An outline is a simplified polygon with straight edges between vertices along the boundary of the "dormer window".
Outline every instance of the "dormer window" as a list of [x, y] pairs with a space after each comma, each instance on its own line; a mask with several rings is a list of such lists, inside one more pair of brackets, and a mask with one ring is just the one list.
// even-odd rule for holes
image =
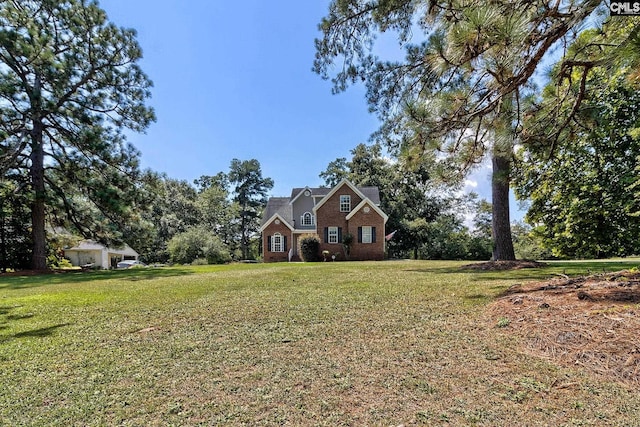
[[351, 199], [350, 195], [340, 195], [340, 212], [350, 212], [351, 210]]
[[301, 217], [301, 225], [304, 226], [310, 226], [314, 225], [314, 216], [309, 212], [305, 212]]

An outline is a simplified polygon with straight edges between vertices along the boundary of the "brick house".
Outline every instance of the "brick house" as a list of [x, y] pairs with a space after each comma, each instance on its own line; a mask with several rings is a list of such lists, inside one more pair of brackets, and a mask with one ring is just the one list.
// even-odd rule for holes
[[299, 260], [299, 244], [300, 236], [314, 234], [320, 239], [320, 252], [327, 250], [332, 254], [339, 253], [338, 259], [344, 260], [345, 256], [342, 243], [344, 236], [348, 233], [353, 237], [349, 260], [383, 260], [385, 250], [385, 227], [388, 217], [379, 207], [380, 203], [379, 191], [377, 187], [357, 187], [347, 180], [343, 180], [333, 188], [294, 188], [290, 197], [273, 197], [269, 199], [262, 219], [260, 230], [262, 234], [264, 262], [274, 262], [292, 260]]

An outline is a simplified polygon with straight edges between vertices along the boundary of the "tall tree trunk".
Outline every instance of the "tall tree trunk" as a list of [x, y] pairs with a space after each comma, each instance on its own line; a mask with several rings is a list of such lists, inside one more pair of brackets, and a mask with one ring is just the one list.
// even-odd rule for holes
[[509, 191], [511, 160], [509, 155], [494, 153], [492, 160], [493, 169], [492, 176], [492, 222], [493, 244], [493, 260], [515, 260], [515, 255], [512, 238], [510, 224]]
[[46, 263], [46, 242], [45, 219], [45, 202], [44, 159], [43, 134], [43, 125], [41, 115], [41, 104], [40, 79], [37, 75], [32, 98], [33, 124], [33, 128], [31, 134], [31, 153], [30, 158], [31, 162], [30, 173], [31, 183], [33, 195], [33, 200], [31, 205], [32, 227], [33, 250], [32, 255], [32, 269], [37, 270], [44, 270], [47, 268]]
[[7, 256], [6, 233], [6, 223], [5, 218], [6, 218], [4, 206], [5, 200], [3, 196], [0, 200], [0, 272], [4, 273], [7, 269]]
[[248, 224], [247, 216], [248, 214], [247, 207], [243, 205], [243, 209], [241, 215], [242, 216], [241, 221], [241, 248], [242, 258], [247, 261], [248, 258], [248, 230], [247, 232]]
[[32, 269], [37, 270], [46, 270], [46, 245], [45, 222], [45, 194], [44, 171], [44, 149], [42, 143], [42, 123], [35, 119], [33, 131], [30, 175], [33, 194], [33, 200], [31, 206], [33, 249], [32, 256]]

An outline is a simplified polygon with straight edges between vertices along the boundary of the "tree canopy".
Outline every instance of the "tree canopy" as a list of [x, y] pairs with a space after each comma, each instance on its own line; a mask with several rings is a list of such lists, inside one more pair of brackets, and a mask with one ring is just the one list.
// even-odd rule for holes
[[32, 227], [32, 269], [46, 269], [46, 223], [61, 223], [88, 237], [103, 241], [120, 241], [120, 225], [128, 220], [135, 210], [130, 208], [136, 201], [135, 183], [138, 176], [138, 152], [125, 141], [123, 130], [144, 131], [154, 118], [154, 112], [144, 104], [150, 96], [151, 82], [137, 64], [142, 55], [134, 30], [120, 28], [108, 21], [105, 13], [95, 1], [75, 0], [11, 0], [0, 3], [0, 170], [3, 176], [10, 176], [29, 193]]
[[640, 40], [637, 19], [631, 19], [620, 27], [611, 22], [598, 29], [585, 30], [567, 51], [573, 65], [569, 68], [566, 62], [557, 64], [553, 72], [553, 80], [546, 86], [542, 96], [534, 103], [526, 122], [528, 132], [524, 135], [517, 186], [520, 195], [532, 200], [526, 219], [535, 226], [535, 231], [554, 255], [565, 257], [593, 257], [598, 258], [629, 255], [637, 252], [637, 240], [640, 233], [640, 221], [635, 212], [637, 205], [636, 185], [640, 156], [640, 81], [637, 70], [640, 57]]
[[272, 189], [274, 184], [272, 178], [263, 178], [260, 163], [254, 159], [243, 161], [234, 158], [231, 163], [228, 179], [233, 188], [233, 200], [238, 205], [240, 212], [240, 243], [243, 259], [249, 259], [249, 246], [251, 237], [257, 232], [259, 225], [259, 221], [262, 210], [266, 204], [268, 191]]
[[[324, 36], [316, 42], [315, 70], [325, 78], [332, 78], [335, 92], [345, 90], [348, 85], [361, 81], [365, 84], [369, 106], [384, 122], [375, 137], [385, 141], [396, 154], [426, 162], [442, 175], [450, 178], [463, 175], [488, 155], [493, 163], [492, 192], [494, 259], [511, 259], [515, 257], [511, 239], [508, 198], [514, 148], [521, 128], [523, 103], [534, 74], [549, 51], [560, 42], [571, 40], [579, 26], [596, 11], [607, 12], [600, 1], [549, 2], [543, 1], [518, 2], [381, 0], [334, 0], [320, 26]], [[378, 34], [393, 33], [406, 51], [404, 61], [389, 61], [376, 56], [375, 43]]]

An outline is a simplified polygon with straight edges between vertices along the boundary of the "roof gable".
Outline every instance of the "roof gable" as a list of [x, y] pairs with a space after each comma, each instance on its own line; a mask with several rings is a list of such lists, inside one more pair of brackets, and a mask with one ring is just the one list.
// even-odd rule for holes
[[366, 197], [367, 198], [371, 200], [371, 202], [377, 206], [379, 206], [381, 203], [380, 197], [379, 188], [375, 186], [368, 186], [366, 187], [358, 187], [358, 188]]
[[380, 214], [387, 222], [387, 215], [379, 208], [380, 204], [379, 188], [374, 186], [357, 187], [347, 179], [343, 179], [342, 181], [332, 188], [324, 187], [306, 187], [293, 188], [290, 197], [273, 197], [269, 198], [262, 217], [260, 228], [261, 231], [277, 217], [287, 225], [292, 231], [296, 228], [291, 225], [295, 223], [293, 216], [294, 212], [294, 202], [300, 198], [307, 191], [311, 192], [309, 196], [315, 199], [322, 198], [317, 202], [312, 209], [314, 213], [342, 188], [346, 185], [363, 201], [357, 205], [360, 207], [366, 202]]
[[346, 216], [347, 221], [348, 220], [349, 220], [358, 212], [364, 207], [368, 205], [383, 218], [384, 222], [386, 223], [388, 219], [388, 216], [377, 206], [370, 201], [372, 200], [364, 199]]
[[314, 206], [313, 210], [316, 211], [323, 205], [345, 185], [346, 185], [357, 195], [363, 200], [368, 199], [362, 192], [349, 181], [346, 179], [344, 179], [339, 183], [327, 194], [324, 197], [318, 204]]
[[311, 192], [309, 187], [307, 186], [303, 188], [293, 188], [289, 204], [293, 204], [296, 200], [304, 194], [305, 190]]
[[282, 224], [283, 224], [292, 231], [294, 231], [294, 227], [292, 227], [288, 221], [283, 218], [277, 213], [263, 223], [259, 229], [260, 233], [270, 225], [270, 224], [276, 220], [280, 220]]
[[289, 205], [290, 198], [286, 197], [273, 197], [269, 198], [262, 217], [261, 226], [262, 226], [272, 219], [274, 215], [278, 214], [282, 220], [283, 220], [287, 223], [292, 223], [292, 209], [290, 203]]
[[326, 187], [317, 187], [313, 188], [307, 186], [303, 188], [294, 188], [291, 193], [290, 203], [293, 204], [300, 196], [304, 194], [305, 190], [310, 191], [310, 197], [316, 198], [320, 197], [324, 197], [331, 189]]

